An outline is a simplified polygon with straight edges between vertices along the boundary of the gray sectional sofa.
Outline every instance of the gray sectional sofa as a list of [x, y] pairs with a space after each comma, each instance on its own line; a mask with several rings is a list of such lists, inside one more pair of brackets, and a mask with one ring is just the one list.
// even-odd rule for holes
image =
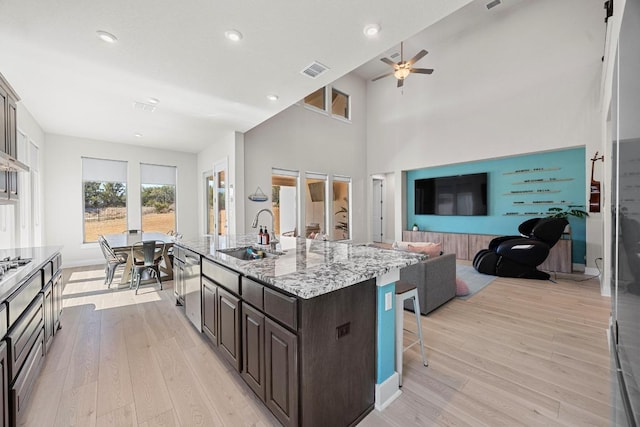
[[[456, 295], [456, 258], [455, 254], [443, 254], [426, 260], [402, 269], [400, 272], [400, 280], [404, 281], [417, 285], [421, 314], [425, 315], [437, 308], [451, 299]], [[405, 308], [413, 311], [413, 304], [409, 301], [405, 301]]]

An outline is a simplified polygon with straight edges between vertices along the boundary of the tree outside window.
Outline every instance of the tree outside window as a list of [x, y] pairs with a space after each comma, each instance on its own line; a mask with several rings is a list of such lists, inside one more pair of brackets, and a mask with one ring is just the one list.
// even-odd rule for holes
[[119, 233], [127, 228], [126, 186], [126, 182], [83, 181], [84, 193], [84, 242], [96, 242], [99, 235]]

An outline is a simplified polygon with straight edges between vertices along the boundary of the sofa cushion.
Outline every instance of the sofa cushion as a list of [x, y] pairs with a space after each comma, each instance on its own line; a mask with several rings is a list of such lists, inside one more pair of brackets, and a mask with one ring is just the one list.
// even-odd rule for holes
[[[419, 245], [412, 243], [411, 242], [408, 246], [409, 251], [422, 253], [427, 254], [429, 258], [433, 258], [441, 255], [442, 249], [442, 243], [431, 243], [427, 242]], [[415, 243], [421, 243], [420, 241]]]
[[417, 252], [423, 253], [427, 254], [430, 258], [435, 257], [442, 254], [442, 243], [424, 242], [415, 242], [395, 241], [392, 245], [392, 249]]

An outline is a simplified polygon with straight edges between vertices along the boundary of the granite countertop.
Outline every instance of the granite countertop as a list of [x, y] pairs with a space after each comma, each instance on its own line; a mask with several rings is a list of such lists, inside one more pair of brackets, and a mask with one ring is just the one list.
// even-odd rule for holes
[[300, 237], [281, 237], [281, 244], [284, 254], [257, 260], [240, 260], [218, 251], [224, 249], [247, 246], [260, 246], [255, 243], [257, 236], [253, 235], [223, 236], [220, 243], [216, 246], [213, 238], [208, 236], [192, 239], [179, 239], [175, 244], [191, 250], [243, 274], [261, 281], [304, 299], [308, 299], [370, 279], [381, 276], [391, 271], [415, 264], [426, 258], [423, 254], [381, 249], [362, 245], [328, 241], [311, 240]]
[[60, 246], [49, 246], [45, 247], [36, 247], [26, 248], [6, 249], [0, 250], [0, 260], [7, 257], [14, 258], [19, 256], [24, 259], [29, 258], [33, 260], [27, 264], [15, 270], [15, 274], [11, 273], [9, 277], [3, 278], [0, 282], [0, 302], [4, 301], [23, 283], [26, 278], [30, 277], [33, 272], [43, 267], [43, 265], [63, 248]]

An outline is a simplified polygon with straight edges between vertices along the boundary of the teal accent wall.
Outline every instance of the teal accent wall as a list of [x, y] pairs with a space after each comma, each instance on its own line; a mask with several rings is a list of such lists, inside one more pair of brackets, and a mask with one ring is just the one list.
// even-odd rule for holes
[[[415, 222], [420, 230], [482, 234], [511, 235], [518, 234], [518, 225], [528, 219], [545, 215], [549, 207], [567, 207], [562, 204], [533, 204], [534, 201], [562, 201], [575, 205], [580, 205], [582, 210], [587, 210], [585, 164], [585, 148], [578, 148], [443, 166], [414, 170], [406, 172], [407, 186], [407, 226], [409, 230]], [[469, 174], [487, 172], [488, 216], [461, 216], [415, 215], [415, 179]], [[570, 217], [573, 243], [572, 262], [581, 264], [585, 264], [586, 244], [586, 224], [584, 219]], [[511, 191], [535, 190], [539, 189], [559, 192], [510, 195]], [[549, 182], [531, 182], [540, 179], [553, 181]], [[534, 171], [539, 168], [557, 170]], [[515, 171], [529, 171], [520, 173], [508, 174]], [[520, 215], [504, 215], [508, 213], [516, 213]]]
[[[391, 376], [395, 371], [395, 294], [395, 283], [391, 283], [383, 286], [377, 286], [377, 326], [376, 337], [377, 341], [376, 354], [376, 384], [381, 384]], [[392, 310], [384, 311], [385, 294], [389, 292], [392, 294]]]

